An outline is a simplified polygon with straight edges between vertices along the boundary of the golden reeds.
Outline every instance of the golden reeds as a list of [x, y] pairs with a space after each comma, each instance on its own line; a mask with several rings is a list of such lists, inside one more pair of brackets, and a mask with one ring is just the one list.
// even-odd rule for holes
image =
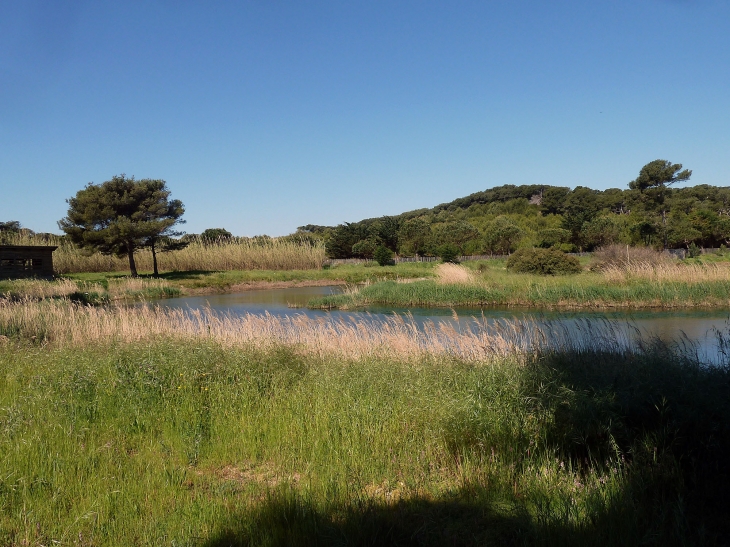
[[439, 284], [473, 284], [475, 280], [474, 272], [461, 265], [449, 263], [445, 263], [437, 266], [435, 270]]
[[67, 296], [78, 290], [77, 284], [69, 279], [59, 279], [51, 281], [34, 279], [18, 279], [6, 281], [7, 290], [3, 290], [8, 296], [15, 297], [25, 297], [31, 299], [40, 299]]
[[[39, 339], [56, 346], [78, 346], [107, 342], [130, 342], [159, 337], [201, 338], [214, 340], [227, 347], [293, 345], [306, 352], [324, 356], [336, 355], [356, 358], [384, 353], [406, 358], [428, 355], [450, 355], [469, 360], [484, 360], [493, 357], [517, 356], [547, 345], [554, 347], [556, 343], [572, 347], [577, 343], [563, 327], [540, 326], [515, 320], [492, 323], [477, 319], [468, 327], [442, 322], [428, 322], [419, 326], [412, 318], [394, 315], [384, 319], [367, 316], [361, 319], [314, 318], [299, 314], [285, 317], [251, 314], [236, 315], [216, 312], [208, 308], [183, 310], [146, 305], [135, 307], [96, 307], [80, 305], [68, 301], [18, 302], [0, 299], [0, 331], [30, 339]], [[595, 343], [597, 336], [591, 335], [591, 343]]]
[[623, 264], [606, 266], [601, 270], [602, 274], [607, 281], [618, 283], [623, 283], [633, 280], [643, 280], [655, 282], [678, 282], [690, 284], [705, 282], [730, 280], [730, 264], [687, 264], [676, 262], [655, 263], [649, 262], [632, 262]]
[[[243, 238], [232, 238], [209, 243], [196, 238], [183, 250], [157, 253], [159, 269], [163, 271], [181, 271], [204, 270], [211, 271], [234, 270], [274, 270], [317, 269], [321, 268], [326, 258], [323, 245], [275, 239], [265, 241]], [[128, 258], [97, 253], [89, 254], [63, 239], [55, 236], [43, 237], [23, 235], [10, 236], [6, 243], [16, 245], [58, 245], [58, 249], [54, 252], [54, 270], [58, 273], [129, 271]], [[135, 254], [138, 271], [153, 271], [152, 255], [150, 249], [143, 249]]]

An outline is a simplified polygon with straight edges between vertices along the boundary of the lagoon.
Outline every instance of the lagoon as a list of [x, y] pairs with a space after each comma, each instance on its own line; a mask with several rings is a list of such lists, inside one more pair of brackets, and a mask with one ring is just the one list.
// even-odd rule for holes
[[254, 290], [236, 293], [185, 297], [160, 300], [154, 303], [162, 307], [189, 309], [209, 308], [213, 311], [237, 315], [266, 313], [276, 316], [303, 315], [314, 318], [351, 321], [364, 320], [376, 322], [385, 320], [395, 314], [421, 327], [427, 322], [442, 323], [458, 328], [478, 328], [486, 324], [515, 321], [528, 325], [550, 326], [584, 345], [592, 345], [597, 330], [605, 332], [609, 327], [624, 344], [646, 343], [656, 339], [680, 346], [684, 351], [695, 352], [703, 362], [725, 362], [725, 357], [718, 343], [718, 332], [727, 334], [730, 329], [730, 309], [642, 310], [614, 311], [561, 311], [508, 307], [462, 308], [417, 308], [407, 309], [382, 306], [371, 306], [361, 311], [328, 311], [307, 309], [306, 305], [311, 299], [341, 292], [341, 287], [299, 287], [297, 288]]

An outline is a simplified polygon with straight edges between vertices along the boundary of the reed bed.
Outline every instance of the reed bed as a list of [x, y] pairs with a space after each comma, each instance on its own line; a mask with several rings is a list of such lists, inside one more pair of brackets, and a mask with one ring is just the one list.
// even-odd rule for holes
[[[195, 239], [183, 250], [157, 253], [158, 266], [161, 271], [187, 271], [272, 270], [320, 269], [326, 260], [324, 245], [274, 239], [263, 241], [245, 238], [231, 238], [213, 242]], [[54, 252], [54, 270], [60, 274], [90, 272], [106, 272], [129, 271], [128, 258], [97, 253], [89, 254], [64, 239], [54, 236], [45, 237], [21, 235], [10, 236], [6, 243], [16, 245], [58, 245], [58, 249]], [[143, 249], [135, 254], [138, 271], [153, 271], [152, 252], [148, 249]]]
[[52, 281], [35, 279], [18, 279], [16, 280], [6, 280], [0, 281], [0, 295], [9, 298], [15, 298], [42, 299], [68, 296], [78, 291], [78, 286], [76, 282], [68, 279], [57, 279]]
[[474, 271], [460, 265], [449, 263], [445, 263], [437, 266], [435, 272], [438, 282], [442, 284], [474, 284], [477, 280]]
[[147, 300], [179, 296], [182, 292], [164, 279], [149, 279], [125, 277], [104, 278], [97, 282], [63, 278], [54, 280], [32, 279], [0, 280], [0, 301], [21, 301], [26, 303], [47, 299], [69, 299], [86, 303], [99, 303], [117, 300]]
[[203, 339], [212, 340], [224, 347], [246, 347], [269, 348], [281, 345], [296, 347], [307, 353], [322, 356], [337, 356], [355, 359], [371, 356], [390, 355], [405, 359], [448, 355], [467, 361], [480, 361], [524, 355], [549, 347], [575, 351], [585, 346], [613, 348], [619, 339], [623, 347], [628, 347], [631, 342], [616, 325], [609, 323], [586, 323], [576, 331], [570, 332], [563, 327], [548, 323], [542, 325], [516, 320], [493, 322], [477, 319], [467, 326], [442, 322], [427, 322], [421, 326], [408, 316], [394, 315], [384, 320], [371, 317], [355, 320], [324, 318], [315, 319], [302, 315], [280, 317], [267, 314], [248, 314], [238, 315], [216, 312], [210, 309], [181, 310], [149, 305], [137, 306], [92, 307], [69, 301], [23, 302], [0, 300], [0, 334], [41, 341], [59, 347], [79, 347], [111, 342], [125, 343], [170, 337], [190, 340]]
[[600, 270], [604, 279], [612, 283], [628, 283], [634, 280], [638, 280], [663, 283], [670, 282], [693, 284], [719, 281], [726, 282], [730, 279], [730, 264], [726, 263], [696, 264], [679, 263], [675, 261], [662, 263], [648, 262], [633, 262], [617, 265], [610, 265]]

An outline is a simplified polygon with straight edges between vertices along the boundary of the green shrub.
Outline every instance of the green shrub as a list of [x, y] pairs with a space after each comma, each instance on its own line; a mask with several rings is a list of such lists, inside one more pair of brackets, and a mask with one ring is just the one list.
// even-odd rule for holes
[[689, 245], [687, 253], [687, 257], [690, 258], [695, 258], [700, 257], [702, 253], [700, 248], [699, 248], [694, 242]]
[[507, 268], [519, 273], [530, 273], [542, 275], [552, 275], [578, 273], [582, 270], [579, 261], [576, 257], [568, 255], [556, 249], [522, 248], [511, 255], [507, 261]]
[[393, 252], [385, 246], [381, 245], [374, 251], [373, 257], [377, 262], [381, 266], [394, 265]]
[[562, 252], [567, 253], [576, 252], [577, 249], [575, 245], [571, 243], [563, 243], [553, 248]]
[[459, 249], [457, 246], [451, 243], [447, 243], [440, 246], [436, 249], [438, 255], [444, 263], [458, 263]]

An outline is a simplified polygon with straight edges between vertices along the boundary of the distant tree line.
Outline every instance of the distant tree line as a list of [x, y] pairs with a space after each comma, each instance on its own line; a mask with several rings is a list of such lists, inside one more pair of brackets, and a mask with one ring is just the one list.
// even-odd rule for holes
[[566, 251], [588, 251], [613, 243], [673, 248], [712, 247], [730, 244], [730, 188], [701, 185], [684, 188], [671, 188], [674, 183], [688, 181], [692, 172], [665, 160], [656, 160], [644, 166], [635, 180], [630, 182], [627, 189], [614, 188], [601, 191], [582, 186], [574, 188], [534, 184], [497, 186], [429, 209], [421, 209], [397, 215], [344, 223], [334, 227], [311, 225], [299, 227], [297, 234], [324, 239], [328, 256], [332, 258], [372, 258], [377, 248], [383, 246], [401, 256], [427, 255], [440, 256], [446, 246], [458, 249], [459, 254], [508, 254], [521, 247], [551, 248]]

